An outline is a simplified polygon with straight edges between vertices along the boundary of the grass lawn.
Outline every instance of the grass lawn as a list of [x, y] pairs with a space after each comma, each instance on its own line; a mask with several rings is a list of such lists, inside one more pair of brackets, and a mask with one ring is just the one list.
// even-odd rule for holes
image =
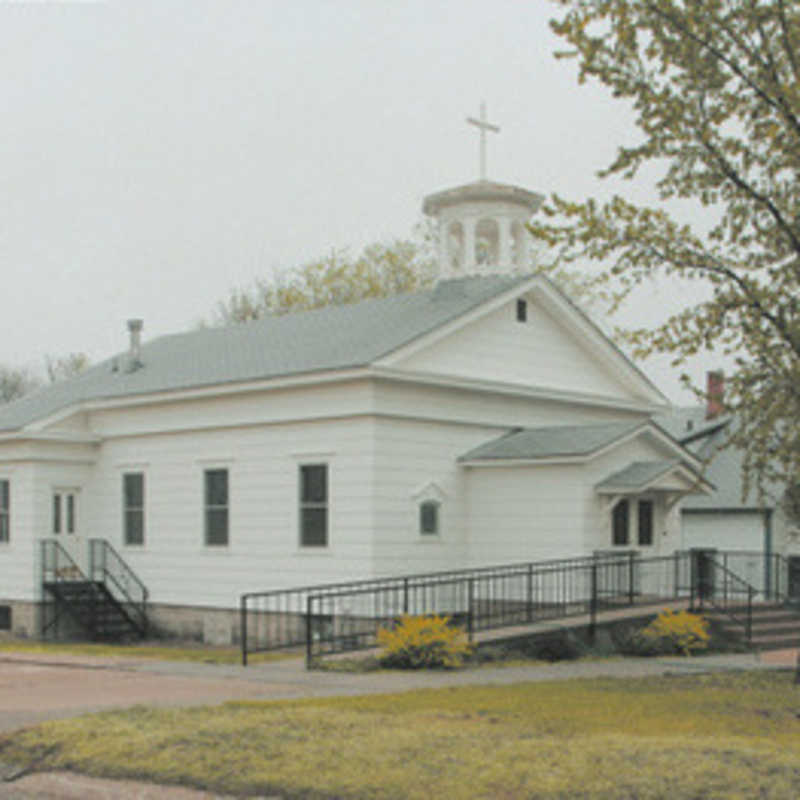
[[501, 798], [579, 798], [693, 800], [700, 798], [800, 798], [800, 691], [789, 672], [742, 672], [629, 680], [591, 680], [421, 691], [395, 695], [279, 702], [238, 702], [212, 708], [174, 710], [139, 708], [44, 724], [0, 739], [0, 761], [27, 764], [37, 761], [37, 769], [65, 768], [95, 775], [142, 778], [164, 783], [180, 783], [238, 795], [278, 795], [284, 798], [449, 798]]
[[[136, 658], [156, 660], [200, 662], [214, 664], [241, 664], [241, 650], [237, 647], [215, 647], [204, 645], [183, 645], [149, 644], [129, 645], [82, 643], [36, 642], [11, 639], [6, 641], [0, 641], [0, 656], [5, 652], [12, 652], [55, 656], [60, 654], [117, 658], [123, 659]], [[249, 663], [255, 663], [292, 657], [300, 657], [300, 653], [284, 653], [276, 652], [249, 655]]]

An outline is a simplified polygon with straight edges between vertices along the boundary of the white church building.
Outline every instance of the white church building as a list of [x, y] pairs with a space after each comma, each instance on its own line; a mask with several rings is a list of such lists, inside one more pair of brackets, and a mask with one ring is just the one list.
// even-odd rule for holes
[[230, 642], [236, 631], [236, 607], [243, 592], [407, 573], [619, 551], [666, 555], [681, 547], [680, 502], [687, 494], [710, 492], [699, 458], [651, 420], [670, 404], [644, 374], [546, 277], [534, 274], [525, 224], [543, 199], [537, 193], [483, 179], [426, 197], [423, 209], [439, 223], [441, 281], [431, 290], [140, 341], [141, 323], [132, 320], [128, 349], [69, 381], [58, 383], [0, 409], [0, 624], [19, 633], [38, 635], [43, 594], [43, 542], [56, 542], [80, 570], [88, 572], [89, 539], [106, 541], [147, 588], [152, 620], [165, 631]]

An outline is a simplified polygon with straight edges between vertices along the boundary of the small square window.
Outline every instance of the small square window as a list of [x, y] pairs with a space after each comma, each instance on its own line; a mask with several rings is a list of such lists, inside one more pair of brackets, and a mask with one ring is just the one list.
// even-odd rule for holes
[[420, 534], [425, 535], [435, 535], [439, 533], [439, 504], [434, 501], [427, 501], [420, 504], [419, 526]]
[[526, 322], [527, 318], [527, 302], [523, 299], [518, 299], [516, 305], [516, 317], [517, 321], [522, 322]]

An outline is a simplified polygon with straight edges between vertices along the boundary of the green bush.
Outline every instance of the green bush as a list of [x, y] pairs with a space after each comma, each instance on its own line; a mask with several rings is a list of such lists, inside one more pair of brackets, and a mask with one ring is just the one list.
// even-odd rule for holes
[[449, 616], [403, 616], [393, 628], [381, 628], [377, 635], [378, 643], [384, 649], [379, 659], [383, 666], [407, 669], [438, 668], [453, 668], [461, 666], [472, 649], [463, 631], [459, 628], [451, 626]]

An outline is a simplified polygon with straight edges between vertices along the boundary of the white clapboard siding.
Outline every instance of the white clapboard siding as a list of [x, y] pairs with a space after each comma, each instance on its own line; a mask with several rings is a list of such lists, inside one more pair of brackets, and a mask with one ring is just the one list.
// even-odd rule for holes
[[584, 521], [581, 494], [584, 490], [580, 465], [542, 465], [544, 466], [469, 468], [467, 476], [470, 560], [475, 566], [549, 559], [583, 555]]
[[10, 501], [10, 534], [8, 543], [0, 543], [0, 602], [14, 599], [30, 601], [35, 599], [36, 586], [32, 578], [36, 569], [37, 557], [32, 529], [34, 524], [33, 465], [29, 464], [2, 465], [0, 477], [9, 481]]
[[631, 391], [605, 369], [586, 347], [586, 342], [581, 342], [541, 306], [529, 300], [526, 323], [516, 321], [516, 302], [507, 304], [445, 338], [399, 362], [396, 367], [415, 371], [466, 377], [632, 400]]
[[559, 401], [491, 391], [480, 391], [399, 381], [377, 380], [373, 388], [374, 413], [399, 418], [409, 418], [494, 427], [498, 435], [514, 427], [540, 427], [643, 420], [647, 418], [643, 412], [628, 411], [611, 406], [607, 407], [590, 405], [578, 402]]
[[[241, 593], [363, 577], [370, 573], [370, 500], [372, 489], [371, 422], [365, 418], [308, 424], [287, 424], [120, 439], [105, 444], [92, 487], [97, 509], [93, 527], [97, 535], [112, 541], [150, 589], [152, 602], [233, 608]], [[304, 549], [299, 546], [299, 465], [305, 463], [329, 464], [329, 547]], [[229, 545], [222, 548], [204, 545], [203, 471], [217, 466], [229, 469]], [[122, 541], [122, 474], [136, 470], [145, 473], [145, 546], [127, 548]]]
[[[456, 462], [459, 455], [498, 435], [496, 428], [476, 425], [447, 424], [391, 418], [376, 421], [375, 436], [374, 486], [375, 525], [373, 562], [375, 574], [415, 573], [459, 568], [467, 565], [467, 530], [464, 471]], [[422, 535], [419, 530], [419, 504], [428, 489], [441, 495], [440, 535]]]
[[684, 511], [682, 515], [682, 549], [701, 548], [712, 548], [722, 550], [743, 550], [763, 552], [765, 547], [765, 523], [764, 512], [756, 511], [722, 513], [695, 513]]

